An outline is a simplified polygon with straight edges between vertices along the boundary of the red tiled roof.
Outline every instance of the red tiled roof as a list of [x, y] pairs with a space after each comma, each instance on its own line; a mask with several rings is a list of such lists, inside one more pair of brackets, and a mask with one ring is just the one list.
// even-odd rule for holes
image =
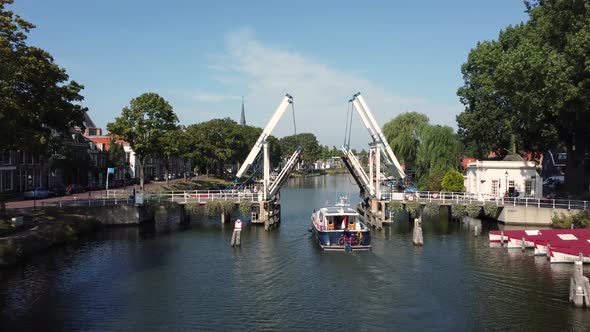
[[[104, 144], [104, 151], [108, 151], [109, 150], [109, 146], [112, 139], [112, 137], [110, 136], [84, 136], [87, 138], [92, 141], [99, 146], [101, 146], [101, 144]], [[123, 140], [117, 139], [114, 141], [119, 144], [125, 145], [129, 145], [129, 143]]]

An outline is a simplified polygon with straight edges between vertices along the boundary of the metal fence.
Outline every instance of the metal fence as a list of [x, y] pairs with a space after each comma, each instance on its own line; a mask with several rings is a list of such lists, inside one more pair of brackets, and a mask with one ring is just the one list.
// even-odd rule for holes
[[479, 195], [460, 192], [441, 192], [419, 191], [414, 192], [396, 193], [394, 192], [384, 193], [383, 199], [387, 199], [408, 202], [414, 201], [425, 202], [434, 202], [443, 204], [464, 203], [494, 204], [498, 206], [526, 206], [542, 208], [559, 208], [564, 209], [587, 210], [590, 206], [588, 201], [563, 199], [555, 199], [528, 197], [502, 197], [495, 195]]
[[[243, 201], [252, 202], [258, 202], [262, 199], [260, 193], [246, 191], [230, 190], [193, 190], [189, 191], [172, 191], [150, 192], [144, 192], [144, 201], [191, 203], [205, 204], [210, 201], [230, 201], [238, 203]], [[135, 204], [134, 192], [129, 190], [109, 190], [105, 197], [87, 197], [83, 195], [70, 197], [62, 200], [45, 201], [41, 202], [41, 207], [90, 206], [100, 206], [130, 204]]]

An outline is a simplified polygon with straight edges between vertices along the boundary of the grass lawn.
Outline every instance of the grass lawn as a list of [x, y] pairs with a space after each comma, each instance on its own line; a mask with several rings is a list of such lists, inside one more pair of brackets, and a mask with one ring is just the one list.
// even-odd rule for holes
[[147, 191], [170, 191], [175, 190], [179, 191], [190, 190], [202, 190], [213, 189], [217, 185], [221, 184], [228, 186], [232, 182], [221, 178], [210, 177], [199, 177], [198, 179], [194, 179], [190, 181], [184, 180], [166, 186], [165, 181], [153, 183]]

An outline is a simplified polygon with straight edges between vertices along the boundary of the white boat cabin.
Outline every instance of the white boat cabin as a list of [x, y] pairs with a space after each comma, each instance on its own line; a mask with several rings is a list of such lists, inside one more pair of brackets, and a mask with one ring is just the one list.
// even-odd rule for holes
[[316, 227], [319, 231], [341, 231], [345, 229], [356, 231], [367, 230], [366, 226], [360, 221], [358, 213], [350, 207], [333, 206], [335, 207], [328, 207], [322, 208], [316, 213], [316, 217], [314, 222]]

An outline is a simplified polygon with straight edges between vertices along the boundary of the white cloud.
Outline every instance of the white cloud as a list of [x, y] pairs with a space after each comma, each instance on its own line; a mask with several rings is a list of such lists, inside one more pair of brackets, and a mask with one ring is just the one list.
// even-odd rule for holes
[[[403, 96], [378, 85], [365, 78], [353, 75], [363, 73], [364, 68], [352, 68], [338, 69], [305, 56], [284, 46], [267, 44], [257, 39], [252, 30], [246, 28], [230, 32], [226, 36], [224, 52], [215, 57], [209, 68], [214, 71], [214, 79], [231, 91], [246, 92], [246, 117], [249, 124], [264, 127], [285, 93], [291, 94], [294, 98], [298, 132], [313, 132], [322, 144], [331, 145], [340, 145], [343, 140], [348, 100], [357, 92], [362, 92], [377, 121], [382, 125], [400, 113], [408, 111], [416, 111], [428, 115], [432, 123], [454, 125], [455, 116], [461, 109], [459, 105], [435, 105], [425, 97], [415, 96]], [[356, 114], [353, 126], [352, 145], [358, 147], [364, 147], [371, 140]], [[287, 112], [273, 133], [280, 137], [293, 134], [292, 116]], [[221, 94], [199, 92], [193, 96], [203, 102], [215, 102], [235, 98]]]

